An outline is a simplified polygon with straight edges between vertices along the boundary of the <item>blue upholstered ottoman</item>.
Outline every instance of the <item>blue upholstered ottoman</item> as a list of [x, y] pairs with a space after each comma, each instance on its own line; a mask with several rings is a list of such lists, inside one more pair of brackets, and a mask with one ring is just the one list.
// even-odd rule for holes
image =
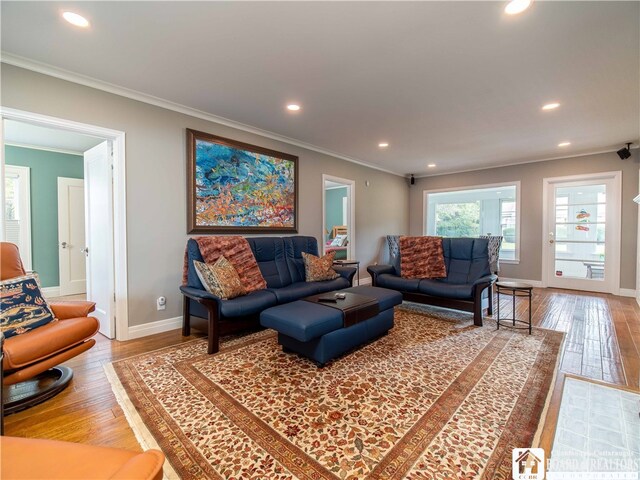
[[358, 286], [341, 290], [339, 292], [349, 292], [376, 298], [379, 305], [379, 313], [373, 317], [345, 328], [343, 324], [343, 314], [341, 310], [325, 305], [301, 300], [269, 308], [263, 311], [260, 316], [260, 323], [265, 327], [278, 331], [278, 341], [284, 350], [293, 351], [313, 360], [321, 367], [329, 361], [386, 333], [394, 326], [394, 307], [402, 302], [402, 295], [398, 292], [378, 287]]

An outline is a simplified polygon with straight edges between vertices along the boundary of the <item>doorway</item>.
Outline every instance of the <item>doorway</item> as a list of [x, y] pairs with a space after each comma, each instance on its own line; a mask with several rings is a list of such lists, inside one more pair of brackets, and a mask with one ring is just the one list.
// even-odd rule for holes
[[352, 260], [356, 258], [355, 249], [355, 234], [356, 230], [355, 219], [355, 181], [323, 174], [323, 208], [322, 253], [326, 254], [332, 251], [336, 252], [335, 260]]
[[543, 269], [545, 273], [546, 285], [550, 287], [619, 294], [620, 260], [621, 171], [606, 173], [544, 179], [544, 208]]
[[[10, 169], [9, 149], [27, 144], [19, 134], [31, 135], [31, 151], [52, 150], [61, 153], [66, 149], [62, 146], [47, 146], [56, 139], [61, 142], [86, 140], [74, 149], [82, 174], [69, 177], [61, 174], [56, 176], [55, 209], [55, 251], [46, 255], [43, 261], [59, 260], [59, 285], [48, 292], [43, 288], [45, 296], [75, 295], [71, 299], [78, 299], [78, 293], [86, 291], [86, 299], [96, 303], [96, 310], [91, 314], [100, 320], [100, 333], [109, 338], [128, 339], [128, 329], [126, 283], [126, 221], [124, 178], [124, 133], [38, 114], [2, 108], [2, 165], [4, 193], [1, 197], [5, 203], [0, 224], [2, 239], [9, 241], [6, 171]], [[43, 224], [32, 217], [32, 227]], [[38, 270], [38, 257], [34, 255], [34, 269]], [[32, 190], [32, 198], [42, 192]], [[33, 241], [39, 233], [32, 231]], [[32, 184], [34, 168], [31, 172]]]

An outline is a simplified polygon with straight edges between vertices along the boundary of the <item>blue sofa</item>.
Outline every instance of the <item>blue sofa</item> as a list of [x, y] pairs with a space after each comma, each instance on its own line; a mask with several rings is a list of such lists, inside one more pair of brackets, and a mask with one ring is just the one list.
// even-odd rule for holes
[[475, 324], [481, 326], [483, 321], [483, 310], [487, 309], [489, 315], [492, 315], [492, 288], [498, 276], [491, 274], [488, 250], [488, 240], [479, 238], [443, 238], [443, 246], [447, 277], [440, 279], [408, 279], [400, 277], [400, 254], [391, 257], [392, 265], [374, 265], [367, 268], [372, 278], [372, 285], [398, 291], [403, 294], [403, 300], [466, 311], [473, 312]]
[[318, 245], [315, 237], [303, 236], [290, 237], [255, 237], [247, 239], [267, 285], [266, 289], [252, 292], [247, 295], [227, 300], [223, 300], [207, 292], [200, 281], [193, 266], [193, 260], [203, 261], [198, 244], [195, 240], [191, 239], [187, 242], [187, 257], [188, 263], [187, 284], [180, 287], [181, 292], [184, 296], [183, 311], [183, 336], [190, 335], [191, 324], [208, 331], [208, 354], [219, 351], [219, 335], [259, 326], [259, 316], [262, 311], [271, 307], [295, 301], [308, 296], [351, 287], [356, 268], [347, 267], [333, 267], [341, 276], [333, 280], [317, 282], [306, 282], [302, 252], [318, 255]]

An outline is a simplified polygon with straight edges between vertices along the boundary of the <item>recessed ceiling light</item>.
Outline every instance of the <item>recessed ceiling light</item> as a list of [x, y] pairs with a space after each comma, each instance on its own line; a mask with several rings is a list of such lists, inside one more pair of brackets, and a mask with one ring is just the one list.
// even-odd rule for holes
[[385, 142], [382, 142], [377, 145], [381, 148], [385, 148], [389, 146], [389, 143]]
[[429, 169], [430, 168], [435, 168], [436, 166], [436, 164], [435, 163], [431, 163], [427, 165]]
[[552, 110], [558, 108], [560, 105], [560, 103], [554, 102], [546, 104], [541, 109], [546, 111], [548, 110]]
[[558, 144], [558, 147], [566, 147], [572, 144], [570, 143], [572, 142], [562, 142]]
[[85, 28], [89, 27], [90, 23], [86, 18], [76, 13], [68, 11], [64, 11], [62, 15], [65, 20], [73, 25], [78, 27]]
[[291, 111], [298, 111], [301, 109], [300, 105], [296, 104], [288, 104], [286, 108]]
[[496, 194], [501, 194], [502, 192], [501, 191], [497, 191]]
[[518, 14], [524, 11], [529, 8], [533, 0], [511, 0], [506, 6], [504, 10], [506, 14], [513, 15]]

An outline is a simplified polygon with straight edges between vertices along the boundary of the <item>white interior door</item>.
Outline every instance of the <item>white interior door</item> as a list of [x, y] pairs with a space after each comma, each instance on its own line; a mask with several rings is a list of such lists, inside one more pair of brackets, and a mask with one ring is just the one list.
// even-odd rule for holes
[[87, 299], [96, 303], [96, 309], [93, 315], [100, 321], [100, 333], [110, 338], [114, 338], [115, 330], [115, 321], [113, 315], [114, 283], [113, 273], [114, 269], [113, 244], [113, 210], [112, 187], [111, 148], [109, 142], [104, 142], [84, 153], [84, 163], [86, 192], [85, 197], [86, 211], [87, 263]]
[[84, 187], [84, 181], [81, 179], [58, 177], [58, 226], [59, 276], [60, 296], [86, 293], [86, 288], [85, 234]]
[[547, 221], [545, 242], [546, 256], [547, 285], [551, 287], [611, 293], [618, 294], [620, 269], [620, 171], [615, 173], [599, 176], [590, 175], [569, 180], [547, 179], [545, 186], [547, 196], [546, 215]]

